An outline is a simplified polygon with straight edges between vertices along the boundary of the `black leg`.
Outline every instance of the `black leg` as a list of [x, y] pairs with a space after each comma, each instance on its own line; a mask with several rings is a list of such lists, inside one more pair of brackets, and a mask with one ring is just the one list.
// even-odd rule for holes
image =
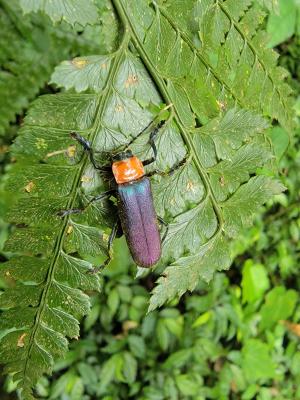
[[[148, 142], [150, 145], [152, 149], [154, 154], [151, 158], [144, 161], [143, 160], [143, 165], [148, 165], [155, 161], [157, 157], [157, 149], [155, 144], [155, 140], [157, 135], [161, 128], [165, 125], [166, 121], [162, 119], [150, 134], [150, 137]], [[154, 121], [151, 121], [139, 134], [128, 143], [127, 148], [140, 136], [152, 125]]]
[[[147, 131], [149, 127], [153, 124], [156, 118], [150, 122], [142, 131], [138, 133], [138, 135], [131, 140], [126, 147], [128, 147], [140, 136], [145, 132]], [[157, 131], [167, 122], [164, 120], [160, 122], [154, 130], [154, 131], [158, 130]], [[169, 105], [165, 107], [165, 108], [161, 110], [161, 112], [166, 110], [173, 106], [173, 104], [169, 104]], [[158, 117], [160, 114], [159, 112]]]
[[145, 133], [154, 122], [154, 120], [152, 120], [144, 129], [137, 134], [138, 135], [134, 137], [126, 146], [127, 147], [128, 147], [133, 143], [144, 133]]
[[162, 244], [166, 238], [166, 237], [168, 233], [169, 227], [168, 223], [163, 220], [164, 219], [158, 216], [157, 217], [158, 221], [165, 227], [165, 232], [163, 236], [161, 242], [162, 240]]
[[187, 161], [187, 157], [184, 157], [182, 160], [175, 164], [172, 168], [167, 171], [163, 171], [157, 170], [156, 169], [146, 174], [146, 176], [150, 177], [154, 175], [167, 176], [169, 176], [173, 174], [174, 172], [175, 171], [184, 165]]
[[83, 208], [79, 208], [66, 210], [60, 210], [57, 214], [58, 216], [63, 217], [64, 217], [71, 214], [79, 214], [83, 212], [94, 202], [99, 201], [111, 195], [115, 194], [115, 189], [112, 189], [92, 198]]
[[162, 120], [151, 133], [150, 135], [149, 142], [148, 142], [150, 145], [153, 151], [153, 155], [152, 157], [148, 159], [143, 161], [143, 166], [148, 165], [152, 163], [156, 160], [157, 156], [157, 149], [155, 144], [155, 140], [157, 135], [162, 127], [165, 125], [166, 121]]
[[108, 257], [107, 258], [103, 263], [103, 264], [97, 267], [95, 267], [88, 271], [89, 274], [95, 274], [102, 270], [108, 265], [112, 258], [111, 253], [111, 249], [113, 242], [116, 237], [117, 233], [120, 228], [120, 220], [118, 219], [113, 226], [112, 230], [109, 237], [108, 245], [107, 249], [108, 253]]
[[111, 171], [111, 167], [109, 166], [98, 166], [94, 158], [94, 152], [89, 141], [77, 133], [75, 132], [71, 132], [70, 134], [72, 138], [76, 140], [83, 148], [85, 152], [89, 155], [90, 160], [92, 164], [95, 169], [100, 171], [105, 172]]

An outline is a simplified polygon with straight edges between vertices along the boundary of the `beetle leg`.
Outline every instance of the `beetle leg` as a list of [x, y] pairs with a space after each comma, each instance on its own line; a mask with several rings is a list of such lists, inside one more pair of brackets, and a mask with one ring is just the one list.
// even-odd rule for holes
[[161, 217], [157, 216], [158, 221], [165, 227], [165, 232], [163, 236], [161, 242], [162, 240], [162, 244], [164, 242], [168, 233], [169, 228], [169, 224], [165, 221]]
[[151, 147], [153, 152], [153, 156], [152, 157], [148, 159], [143, 161], [143, 166], [148, 165], [152, 163], [156, 160], [157, 156], [157, 148], [155, 142], [156, 137], [162, 127], [165, 125], [166, 121], [164, 120], [160, 122], [156, 127], [150, 134], [149, 143]]
[[103, 264], [97, 267], [95, 267], [91, 269], [86, 273], [90, 274], [95, 274], [102, 270], [108, 265], [112, 258], [111, 253], [111, 249], [113, 242], [116, 237], [117, 233], [120, 228], [120, 220], [118, 219], [114, 224], [111, 232], [109, 237], [107, 251], [108, 251], [108, 255], [107, 259], [103, 262]]
[[70, 134], [72, 138], [76, 140], [83, 148], [85, 152], [89, 155], [90, 160], [92, 164], [95, 169], [100, 171], [105, 172], [111, 171], [111, 167], [109, 166], [98, 166], [94, 158], [94, 152], [89, 141], [77, 133], [75, 132], [71, 132]]
[[[155, 144], [155, 140], [157, 135], [161, 128], [165, 125], [166, 121], [162, 119], [157, 125], [150, 134], [150, 137], [148, 142], [150, 145], [153, 151], [154, 155], [150, 158], [144, 161], [143, 160], [143, 165], [148, 165], [152, 163], [156, 160], [157, 156], [157, 149]], [[140, 136], [153, 124], [152, 120], [142, 131], [127, 144], [127, 148]]]
[[109, 190], [100, 194], [100, 195], [94, 197], [82, 208], [78, 208], [66, 210], [60, 210], [57, 214], [58, 216], [63, 217], [64, 217], [71, 214], [79, 214], [85, 211], [90, 205], [91, 204], [97, 201], [99, 201], [106, 197], [107, 197], [114, 194], [115, 193], [115, 189], [110, 189], [112, 190]]
[[[127, 148], [138, 139], [141, 135], [147, 131], [152, 124], [154, 124], [155, 120], [152, 120], [148, 125], [133, 138], [126, 146], [126, 148]], [[159, 126], [162, 122], [161, 122], [158, 124]], [[164, 125], [165, 121], [163, 121], [163, 123]], [[156, 128], [153, 130], [156, 130], [157, 126]]]
[[167, 171], [161, 171], [156, 169], [146, 174], [146, 176], [150, 177], [154, 175], [166, 176], [170, 176], [171, 175], [178, 169], [184, 165], [187, 161], [187, 157], [184, 157], [182, 160], [177, 163], [171, 168]]
[[[145, 132], [147, 131], [150, 126], [154, 123], [156, 118], [153, 120], [140, 132], [128, 143], [127, 148], [140, 136]], [[167, 121], [165, 120], [161, 120], [163, 121], [160, 121], [153, 131], [155, 136], [162, 127]], [[163, 109], [160, 111], [164, 111], [168, 109], [174, 105], [171, 103], [168, 105]], [[149, 142], [152, 148], [152, 146], [150, 140], [149, 141]]]

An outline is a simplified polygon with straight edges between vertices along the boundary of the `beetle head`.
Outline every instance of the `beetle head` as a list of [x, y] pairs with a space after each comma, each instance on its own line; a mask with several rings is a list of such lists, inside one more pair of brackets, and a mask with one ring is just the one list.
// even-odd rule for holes
[[118, 161], [124, 160], [133, 157], [133, 154], [131, 150], [129, 149], [125, 149], [127, 150], [120, 151], [114, 154], [112, 154], [112, 160], [113, 162]]

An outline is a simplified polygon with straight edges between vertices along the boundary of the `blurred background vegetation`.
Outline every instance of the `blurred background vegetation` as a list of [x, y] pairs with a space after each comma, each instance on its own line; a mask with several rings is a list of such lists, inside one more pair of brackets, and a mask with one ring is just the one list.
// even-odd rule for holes
[[[43, 378], [36, 388], [37, 398], [69, 400], [97, 400], [138, 399], [142, 400], [185, 399], [234, 399], [285, 400], [300, 399], [300, 305], [298, 293], [300, 286], [299, 265], [300, 251], [300, 173], [299, 121], [300, 115], [300, 6], [296, 0], [281, 0], [266, 20], [266, 27], [270, 35], [270, 47], [275, 46], [280, 55], [279, 63], [290, 71], [289, 81], [295, 92], [295, 117], [298, 121], [297, 128], [290, 139], [280, 126], [274, 126], [269, 132], [274, 145], [281, 178], [288, 190], [263, 208], [252, 229], [246, 231], [234, 247], [235, 263], [227, 273], [218, 273], [210, 285], [201, 284], [193, 294], [189, 294], [157, 311], [146, 314], [150, 293], [156, 279], [155, 272], [136, 279], [136, 267], [132, 264], [124, 239], [117, 240], [114, 247], [114, 260], [102, 275], [102, 294], [93, 296], [91, 314], [83, 321], [80, 342], [72, 341], [67, 357], [56, 364], [52, 378]], [[99, 37], [105, 37], [103, 52], [113, 49], [109, 24], [112, 12], [108, 4], [104, 9], [98, 26], [75, 32], [62, 23], [54, 27], [46, 17], [39, 14], [23, 17], [16, 1], [0, 0], [0, 240], [0, 262], [5, 261], [9, 255], [1, 250], [10, 228], [4, 221], [4, 214], [10, 200], [3, 191], [6, 174], [10, 167], [9, 146], [17, 133], [30, 102], [40, 94], [53, 92], [54, 88], [47, 84], [54, 67], [63, 59], [99, 52]], [[17, 398], [11, 380], [2, 378], [0, 392], [0, 400], [12, 400]]]

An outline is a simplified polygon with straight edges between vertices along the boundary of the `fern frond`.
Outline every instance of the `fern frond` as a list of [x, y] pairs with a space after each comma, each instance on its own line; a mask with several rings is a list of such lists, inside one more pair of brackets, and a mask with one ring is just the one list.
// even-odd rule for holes
[[[194, 289], [201, 279], [210, 280], [216, 271], [230, 266], [229, 244], [243, 226], [248, 226], [257, 207], [285, 188], [271, 177], [257, 176], [257, 169], [266, 165], [273, 155], [263, 132], [270, 124], [261, 114], [277, 117], [278, 109], [284, 108], [284, 122], [288, 123], [289, 112], [285, 108], [289, 101], [276, 82], [278, 71], [262, 49], [254, 65], [251, 44], [241, 33], [242, 20], [254, 6], [251, 1], [244, 0], [239, 9], [234, 1], [164, 1], [164, 6], [150, 5], [146, 1], [114, 0], [113, 4], [124, 28], [122, 40], [117, 50], [111, 54], [76, 58], [57, 67], [52, 77], [52, 82], [72, 90], [61, 94], [41, 96], [32, 106], [13, 149], [17, 161], [10, 174], [7, 189], [19, 197], [9, 214], [9, 220], [19, 223], [6, 245], [6, 249], [20, 254], [1, 267], [1, 273], [11, 287], [0, 296], [5, 313], [5, 332], [1, 341], [1, 359], [18, 382], [26, 400], [31, 398], [30, 388], [43, 373], [49, 373], [55, 357], [66, 352], [66, 337], [78, 337], [78, 319], [88, 311], [89, 303], [85, 290], [99, 290], [97, 278], [86, 274], [90, 264], [80, 259], [105, 253], [106, 229], [116, 216], [116, 211], [109, 202], [100, 203], [97, 207], [89, 207], [83, 215], [68, 215], [63, 221], [56, 216], [56, 209], [79, 207], [105, 188], [106, 183], [92, 168], [88, 159], [71, 139], [69, 133], [74, 130], [89, 139], [97, 152], [110, 151], [134, 138], [156, 115], [162, 104], [173, 104], [165, 127], [157, 139], [158, 159], [154, 168], [167, 170], [186, 155], [187, 163], [169, 177], [152, 179], [157, 213], [170, 221], [170, 229], [163, 251], [162, 262], [166, 267], [153, 293], [149, 309], [154, 309], [173, 297]], [[249, 71], [253, 71], [260, 64], [271, 90], [279, 95], [270, 96], [265, 84], [255, 89], [261, 101], [254, 103], [248, 92]], [[133, 146], [133, 151], [143, 159], [150, 151], [147, 132]], [[173, 6], [181, 10], [182, 18], [175, 22]], [[223, 58], [227, 63], [221, 75], [220, 62]], [[256, 27], [250, 42], [257, 40]], [[197, 35], [203, 41], [197, 45]], [[227, 42], [231, 35], [236, 41]], [[20, 320], [13, 316], [22, 313]], [[203, 12], [208, 19], [200, 19]], [[269, 66], [264, 71], [261, 63]], [[107, 214], [113, 215], [109, 222]], [[38, 271], [35, 276], [31, 269]]]
[[[167, 76], [169, 81], [181, 87], [176, 97], [180, 100], [180, 93], [184, 90], [194, 112], [205, 122], [207, 116], [216, 116], [220, 108], [238, 105], [245, 108], [250, 108], [270, 117], [279, 120], [281, 124], [290, 128], [292, 121], [291, 100], [290, 96], [291, 90], [284, 80], [287, 72], [276, 66], [277, 54], [271, 49], [267, 48], [267, 36], [260, 28], [265, 14], [253, 0], [236, 1], [228, 0], [210, 0], [199, 2], [191, 0], [187, 2], [175, 1], [156, 6], [156, 12], [152, 14], [152, 20], [151, 24], [146, 25], [146, 21], [150, 19], [150, 15], [144, 18], [145, 25], [140, 29], [141, 22], [133, 26], [140, 44], [144, 42], [144, 48], [153, 65], [162, 76]], [[133, 1], [124, 2], [124, 8], [130, 17]], [[187, 70], [181, 66], [185, 64], [190, 66]], [[176, 19], [176, 15], [180, 15], [180, 19]]]
[[68, 23], [72, 25], [77, 23], [83, 26], [96, 23], [98, 18], [98, 10], [96, 6], [92, 0], [56, 0], [52, 1], [36, 0], [20, 0], [20, 4], [24, 12], [25, 13], [41, 11], [45, 12], [49, 16], [53, 22], [58, 22], [64, 20]]
[[[170, 226], [170, 235], [167, 239], [163, 260], [169, 260], [170, 266], [159, 280], [151, 301], [150, 310], [171, 298], [195, 287], [200, 278], [210, 280], [214, 269], [228, 266], [229, 250], [228, 241], [233, 231], [225, 217], [230, 219], [224, 206], [228, 200], [245, 192], [238, 187], [245, 187], [257, 195], [257, 203], [253, 197], [248, 211], [243, 207], [238, 208], [239, 200], [230, 212], [238, 215], [234, 218], [237, 231], [254, 210], [268, 198], [268, 193], [278, 194], [284, 187], [266, 180], [262, 186], [253, 188], [255, 181], [248, 178], [273, 155], [264, 138], [260, 133], [269, 125], [260, 115], [267, 115], [288, 127], [292, 126], [290, 89], [284, 81], [285, 71], [276, 66], [276, 55], [274, 51], [266, 48], [265, 34], [253, 20], [263, 21], [264, 13], [255, 2], [248, 0], [237, 2], [230, 0], [208, 0], [201, 2], [191, 0], [187, 2], [175, 1], [166, 2], [143, 9], [144, 19], [137, 19], [135, 1], [114, 1], [115, 6], [133, 31], [134, 42], [141, 57], [151, 73], [165, 100], [175, 105], [175, 118], [198, 175], [197, 179], [189, 181], [184, 187], [185, 207], [176, 210], [176, 216]], [[176, 202], [176, 196], [171, 197], [172, 191], [164, 194], [169, 185], [162, 180], [155, 189], [159, 193], [158, 212], [162, 214]], [[200, 189], [201, 195], [194, 203], [198, 209], [191, 212], [186, 209], [195, 188]], [[227, 243], [222, 252], [224, 259], [223, 263], [212, 261], [215, 253], [222, 243]], [[201, 129], [195, 128], [197, 120], [203, 124]], [[175, 260], [178, 256], [183, 256], [178, 266]], [[169, 203], [162, 204], [163, 195]], [[242, 107], [253, 111], [240, 110], [236, 107]], [[207, 227], [207, 216], [211, 216]], [[171, 248], [175, 254], [173, 261]], [[240, 172], [234, 173], [236, 167]], [[195, 220], [200, 224], [200, 230]]]
[[[95, 29], [87, 28], [81, 35], [67, 26], [53, 27], [48, 19], [40, 15], [32, 17], [23, 16], [16, 0], [2, 0], [0, 4], [0, 81], [0, 136], [4, 134], [9, 124], [15, 120], [16, 116], [28, 107], [29, 103], [45, 85], [48, 81], [55, 65], [64, 59], [72, 57], [79, 53], [87, 54], [99, 51], [110, 51], [114, 49], [114, 42], [117, 32], [114, 22], [113, 11], [108, 7], [104, 7], [101, 19]], [[108, 23], [112, 32], [110, 41], [103, 41], [107, 36]], [[98, 45], [98, 39], [102, 40], [102, 46]], [[104, 24], [102, 18], [107, 18]]]

